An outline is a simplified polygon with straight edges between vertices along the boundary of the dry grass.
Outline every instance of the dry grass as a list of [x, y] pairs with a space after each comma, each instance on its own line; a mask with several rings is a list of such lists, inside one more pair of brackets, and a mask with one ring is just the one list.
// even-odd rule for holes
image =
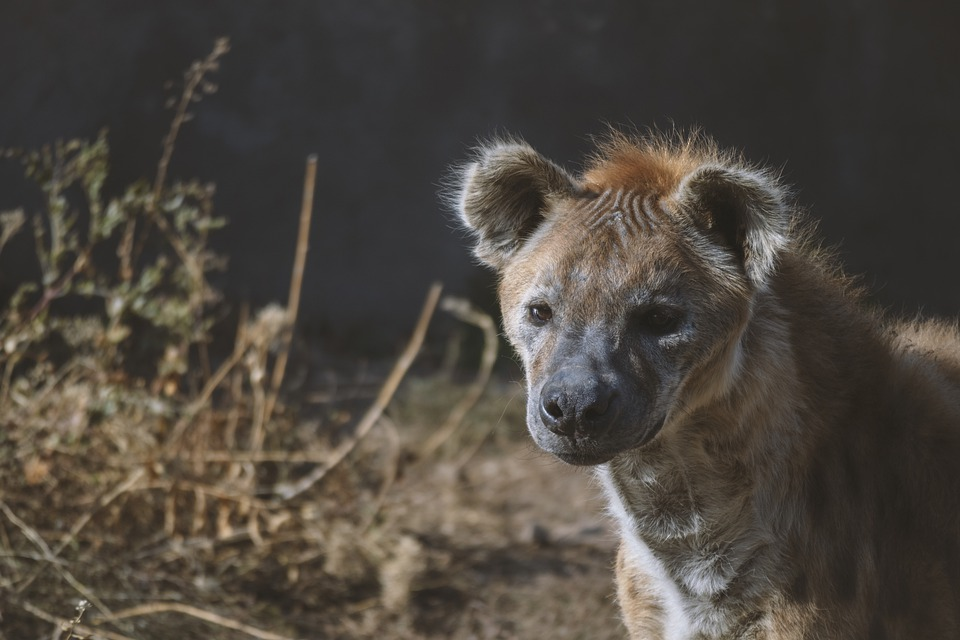
[[[408, 378], [440, 296], [434, 288], [400, 358], [364, 372], [353, 362], [311, 372], [309, 387], [283, 391], [311, 213], [314, 173], [308, 161], [298, 244], [288, 304], [239, 314], [232, 353], [209, 354], [218, 307], [205, 275], [218, 261], [206, 248], [207, 233], [219, 224], [212, 214], [212, 186], [167, 183], [167, 170], [177, 135], [228, 47], [220, 40], [210, 55], [187, 70], [155, 178], [105, 203], [100, 190], [109, 164], [105, 134], [93, 143], [68, 142], [35, 153], [15, 152], [44, 192], [48, 207], [31, 221], [43, 279], [16, 292], [0, 321], [0, 639], [333, 638], [621, 638], [611, 595], [612, 539], [603, 531], [599, 504], [589, 480], [533, 451], [523, 431], [523, 397], [518, 385], [490, 378], [498, 347], [494, 321], [461, 301], [443, 301], [443, 307], [483, 331], [486, 346], [479, 365], [455, 363]], [[0, 214], [0, 249], [30, 226], [22, 211]], [[459, 367], [477, 372], [469, 386], [450, 382], [450, 371]], [[58, 303], [79, 298], [87, 315], [72, 315]], [[109, 268], [96, 261], [105, 251], [118, 257]]]
[[[118, 445], [114, 432], [144, 432], [145, 425], [89, 424], [75, 443], [29, 457], [18, 454], [7, 441], [2, 457], [5, 482], [0, 523], [4, 638], [47, 638], [58, 623], [67, 623], [79, 598], [93, 603], [78, 628], [78, 637], [180, 638], [541, 638], [613, 638], [622, 636], [611, 599], [612, 539], [602, 528], [599, 502], [588, 479], [533, 451], [520, 429], [523, 408], [515, 384], [494, 382], [460, 427], [431, 458], [414, 457], [466, 390], [436, 377], [407, 379], [388, 411], [346, 458], [321, 480], [290, 499], [281, 499], [272, 488], [308, 475], [334, 448], [341, 421], [352, 424], [366, 403], [356, 399], [295, 408], [283, 405], [267, 430], [262, 456], [225, 446], [228, 411], [211, 414], [211, 424], [189, 436], [190, 447], [166, 459], [160, 447], [163, 431]], [[348, 392], [349, 378], [337, 386]]]

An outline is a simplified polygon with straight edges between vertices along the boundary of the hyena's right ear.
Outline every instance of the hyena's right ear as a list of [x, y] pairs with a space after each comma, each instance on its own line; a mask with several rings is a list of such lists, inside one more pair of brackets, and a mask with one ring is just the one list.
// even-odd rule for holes
[[542, 221], [553, 200], [573, 192], [575, 182], [563, 169], [546, 159], [524, 142], [516, 141], [497, 141], [480, 146], [474, 160], [465, 166], [458, 176], [451, 200], [463, 223], [476, 236], [475, 255], [482, 261], [498, 270], [502, 269], [517, 250]]

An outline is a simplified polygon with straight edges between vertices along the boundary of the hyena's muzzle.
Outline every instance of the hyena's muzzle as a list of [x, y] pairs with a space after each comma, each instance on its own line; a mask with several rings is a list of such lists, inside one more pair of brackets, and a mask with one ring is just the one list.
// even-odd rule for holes
[[557, 371], [546, 382], [541, 390], [539, 401], [539, 417], [542, 424], [553, 433], [570, 438], [602, 438], [614, 424], [620, 412], [621, 405], [615, 388], [594, 371], [582, 366], [572, 366]]
[[651, 390], [639, 388], [636, 375], [627, 375], [616, 354], [598, 353], [598, 349], [582, 346], [566, 357], [555, 357], [529, 389], [527, 416], [528, 427], [536, 443], [546, 451], [571, 464], [590, 465], [606, 462], [619, 453], [643, 445], [656, 435], [663, 423], [651, 416]]

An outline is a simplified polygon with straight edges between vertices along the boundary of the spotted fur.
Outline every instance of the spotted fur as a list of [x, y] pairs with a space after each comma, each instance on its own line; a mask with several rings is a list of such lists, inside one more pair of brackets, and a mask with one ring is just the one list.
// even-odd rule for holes
[[453, 202], [464, 224], [475, 236], [475, 254], [497, 271], [505, 331], [522, 359], [528, 386], [527, 426], [538, 445], [569, 463], [594, 465], [622, 539], [617, 565], [618, 598], [632, 639], [900, 639], [960, 637], [960, 336], [955, 323], [893, 321], [872, 310], [816, 244], [776, 176], [698, 137], [637, 139], [613, 133], [577, 178], [518, 140], [485, 144], [461, 175]]

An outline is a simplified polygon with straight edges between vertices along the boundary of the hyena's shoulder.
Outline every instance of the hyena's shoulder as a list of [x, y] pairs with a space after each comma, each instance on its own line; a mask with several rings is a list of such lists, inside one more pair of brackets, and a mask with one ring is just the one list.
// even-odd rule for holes
[[960, 371], [960, 329], [956, 321], [948, 322], [943, 320], [915, 319], [892, 323], [891, 330], [893, 348], [899, 353], [906, 355], [916, 355], [937, 363], [945, 368]]
[[957, 444], [960, 451], [960, 330], [956, 321], [914, 319], [892, 323], [890, 333], [890, 347], [894, 356], [898, 386], [923, 406], [930, 415], [930, 426], [936, 430], [941, 430]]

